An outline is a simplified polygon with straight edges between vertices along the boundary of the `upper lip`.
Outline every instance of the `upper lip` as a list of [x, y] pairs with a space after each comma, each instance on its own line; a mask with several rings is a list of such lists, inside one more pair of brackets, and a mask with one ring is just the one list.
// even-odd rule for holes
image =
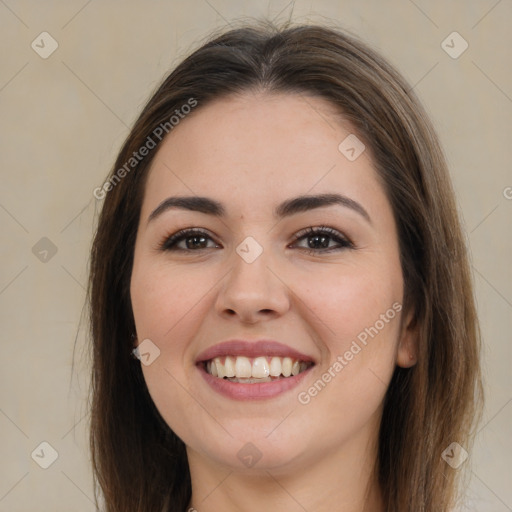
[[225, 341], [210, 347], [199, 354], [196, 359], [196, 363], [208, 361], [216, 357], [231, 356], [243, 356], [250, 357], [267, 356], [288, 357], [302, 361], [309, 362], [315, 362], [312, 357], [302, 353], [286, 345], [272, 340], [260, 339], [262, 340], [249, 341], [238, 339]]

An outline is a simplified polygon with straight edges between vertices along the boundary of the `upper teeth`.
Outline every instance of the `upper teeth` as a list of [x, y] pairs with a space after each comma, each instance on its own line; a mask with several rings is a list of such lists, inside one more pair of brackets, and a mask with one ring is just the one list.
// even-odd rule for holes
[[206, 363], [206, 368], [207, 372], [216, 377], [223, 378], [257, 378], [278, 377], [282, 375], [285, 377], [294, 376], [305, 370], [308, 366], [308, 363], [293, 359], [289, 357], [274, 357], [268, 358], [263, 356], [254, 358], [251, 363], [251, 358], [243, 356], [226, 356], [223, 362], [221, 357], [214, 358]]

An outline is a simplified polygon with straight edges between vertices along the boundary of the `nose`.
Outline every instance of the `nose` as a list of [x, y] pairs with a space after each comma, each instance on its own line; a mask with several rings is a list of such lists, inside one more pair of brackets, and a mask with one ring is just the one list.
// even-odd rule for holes
[[251, 324], [266, 320], [277, 318], [290, 309], [290, 290], [276, 269], [276, 265], [269, 266], [270, 260], [265, 251], [255, 260], [249, 263], [236, 253], [231, 260], [232, 268], [223, 282], [218, 294], [215, 305], [218, 314], [227, 318], [238, 317], [241, 322]]

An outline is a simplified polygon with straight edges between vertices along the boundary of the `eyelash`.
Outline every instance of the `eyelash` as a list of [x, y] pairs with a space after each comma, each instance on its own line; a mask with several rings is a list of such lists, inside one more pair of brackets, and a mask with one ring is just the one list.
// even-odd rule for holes
[[[326, 235], [340, 245], [339, 246], [325, 249], [310, 249], [302, 247], [298, 249], [310, 254], [329, 253], [335, 251], [339, 251], [345, 249], [355, 249], [353, 242], [336, 230], [327, 226], [320, 226], [316, 227], [309, 227], [300, 231], [294, 235], [294, 243], [304, 238], [322, 235]], [[199, 252], [210, 248], [190, 249], [176, 248], [177, 243], [190, 237], [202, 235], [207, 238], [212, 239], [210, 235], [205, 231], [195, 228], [189, 228], [181, 230], [174, 234], [165, 238], [158, 248], [163, 251], [188, 252]]]

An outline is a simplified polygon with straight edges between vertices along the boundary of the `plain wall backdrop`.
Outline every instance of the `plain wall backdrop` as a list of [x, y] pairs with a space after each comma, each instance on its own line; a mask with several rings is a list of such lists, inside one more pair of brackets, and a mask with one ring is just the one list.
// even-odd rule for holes
[[445, 149], [471, 252], [476, 295], [482, 328], [487, 402], [476, 445], [467, 462], [472, 467], [469, 500], [465, 509], [481, 512], [512, 512], [512, 438], [511, 333], [512, 327], [512, 176], [511, 167], [512, 71], [512, 2], [508, 0], [413, 0], [300, 0], [238, 1], [232, 0], [118, 1], [110, 0], [34, 1], [0, 0], [0, 40], [2, 51], [0, 71], [1, 161], [0, 218], [1, 233], [0, 310], [2, 331], [0, 369], [0, 511], [94, 511], [92, 480], [88, 449], [88, 392], [87, 323], [81, 319], [87, 279], [89, 250], [101, 201], [92, 196], [94, 188], [101, 186], [130, 127], [150, 94], [170, 70], [212, 31], [242, 17], [265, 16], [275, 20], [333, 23], [358, 35], [383, 54], [407, 78], [429, 112]]

